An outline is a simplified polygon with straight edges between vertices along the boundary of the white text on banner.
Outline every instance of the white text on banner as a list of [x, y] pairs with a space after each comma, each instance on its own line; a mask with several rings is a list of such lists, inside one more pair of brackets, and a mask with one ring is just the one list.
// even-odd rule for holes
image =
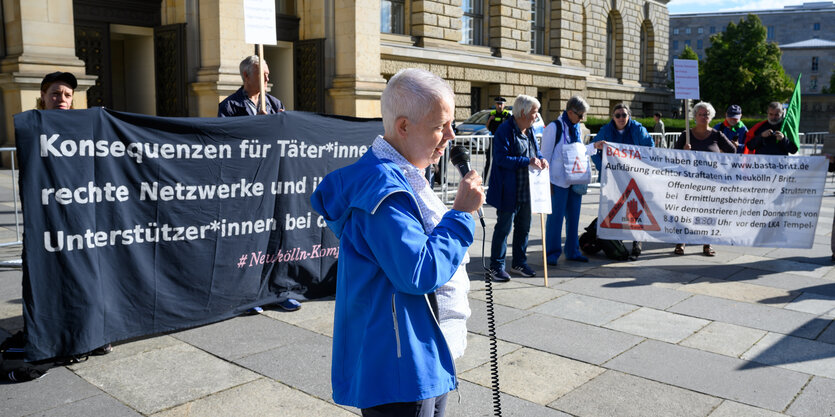
[[795, 248], [812, 248], [828, 165], [827, 159], [821, 156], [809, 157], [729, 154], [675, 150], [625, 145], [607, 145], [604, 150], [599, 210], [598, 234], [601, 238], [659, 242]]

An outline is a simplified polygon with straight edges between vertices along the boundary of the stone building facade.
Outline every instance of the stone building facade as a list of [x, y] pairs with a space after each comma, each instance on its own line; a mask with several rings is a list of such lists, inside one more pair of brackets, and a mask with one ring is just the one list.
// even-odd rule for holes
[[[403, 67], [423, 67], [449, 80], [456, 93], [456, 119], [465, 119], [474, 110], [491, 107], [493, 95], [511, 97], [523, 93], [541, 98], [546, 121], [557, 116], [571, 95], [582, 94], [591, 104], [590, 116], [608, 117], [610, 108], [620, 100], [630, 104], [636, 116], [668, 111], [670, 92], [665, 86], [668, 51], [668, 11], [664, 0], [276, 0], [278, 45], [264, 46], [271, 73], [270, 91], [291, 109], [366, 117], [380, 116], [379, 98], [387, 79]], [[75, 108], [99, 105], [124, 111], [158, 115], [215, 117], [218, 103], [242, 85], [237, 64], [256, 49], [244, 41], [243, 0], [2, 0], [3, 25], [0, 46], [0, 84], [5, 144], [13, 143], [13, 114], [34, 108], [42, 75], [58, 70], [73, 72], [79, 80]]]

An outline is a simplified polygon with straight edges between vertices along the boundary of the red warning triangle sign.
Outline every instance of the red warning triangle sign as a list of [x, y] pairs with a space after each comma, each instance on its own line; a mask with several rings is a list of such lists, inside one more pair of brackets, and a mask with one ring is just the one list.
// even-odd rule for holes
[[574, 165], [572, 171], [572, 173], [585, 173], [587, 168], [586, 164], [582, 163], [578, 155], [577, 157], [575, 157]]
[[[652, 231], [660, 231], [661, 229], [646, 203], [644, 198], [634, 179], [631, 179], [624, 192], [620, 198], [600, 225], [601, 228], [625, 229]], [[642, 214], [649, 220], [649, 224], [645, 224], [641, 220]], [[619, 216], [617, 215], [624, 207], [626, 205], [625, 213]], [[635, 199], [627, 201], [633, 192]]]

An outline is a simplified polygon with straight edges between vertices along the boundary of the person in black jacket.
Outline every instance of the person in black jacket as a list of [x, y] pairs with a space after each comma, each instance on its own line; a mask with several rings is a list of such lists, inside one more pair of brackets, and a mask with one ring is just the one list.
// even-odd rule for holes
[[[495, 99], [495, 109], [490, 112], [490, 116], [486, 125], [487, 128], [491, 135], [495, 135], [497, 129], [507, 119], [511, 118], [512, 114], [510, 111], [504, 109], [506, 101], [505, 97], [497, 96]], [[492, 139], [486, 151], [486, 158], [485, 167], [483, 171], [484, 178], [489, 178], [489, 173], [492, 157]]]
[[[245, 58], [241, 63], [239, 67], [241, 76], [243, 81], [243, 86], [220, 103], [218, 109], [218, 117], [227, 117], [244, 116], [262, 114], [274, 114], [285, 110], [283, 103], [275, 97], [267, 93], [265, 99], [266, 110], [259, 109], [260, 101], [259, 69], [260, 59], [256, 54]], [[269, 69], [265, 61], [264, 63], [264, 84], [266, 85], [269, 80]]]
[[747, 132], [745, 145], [747, 153], [753, 153], [765, 155], [787, 155], [796, 153], [798, 149], [797, 145], [792, 141], [788, 139], [781, 130], [785, 112], [781, 102], [772, 102], [768, 104], [767, 118], [768, 119], [755, 125]]

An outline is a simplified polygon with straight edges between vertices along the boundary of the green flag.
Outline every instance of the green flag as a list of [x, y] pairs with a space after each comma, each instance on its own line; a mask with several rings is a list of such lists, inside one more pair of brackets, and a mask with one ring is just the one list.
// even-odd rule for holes
[[788, 106], [784, 120], [780, 129], [786, 137], [796, 145], [798, 149], [800, 148], [799, 133], [799, 128], [801, 108], [801, 75], [799, 73], [795, 87]]

